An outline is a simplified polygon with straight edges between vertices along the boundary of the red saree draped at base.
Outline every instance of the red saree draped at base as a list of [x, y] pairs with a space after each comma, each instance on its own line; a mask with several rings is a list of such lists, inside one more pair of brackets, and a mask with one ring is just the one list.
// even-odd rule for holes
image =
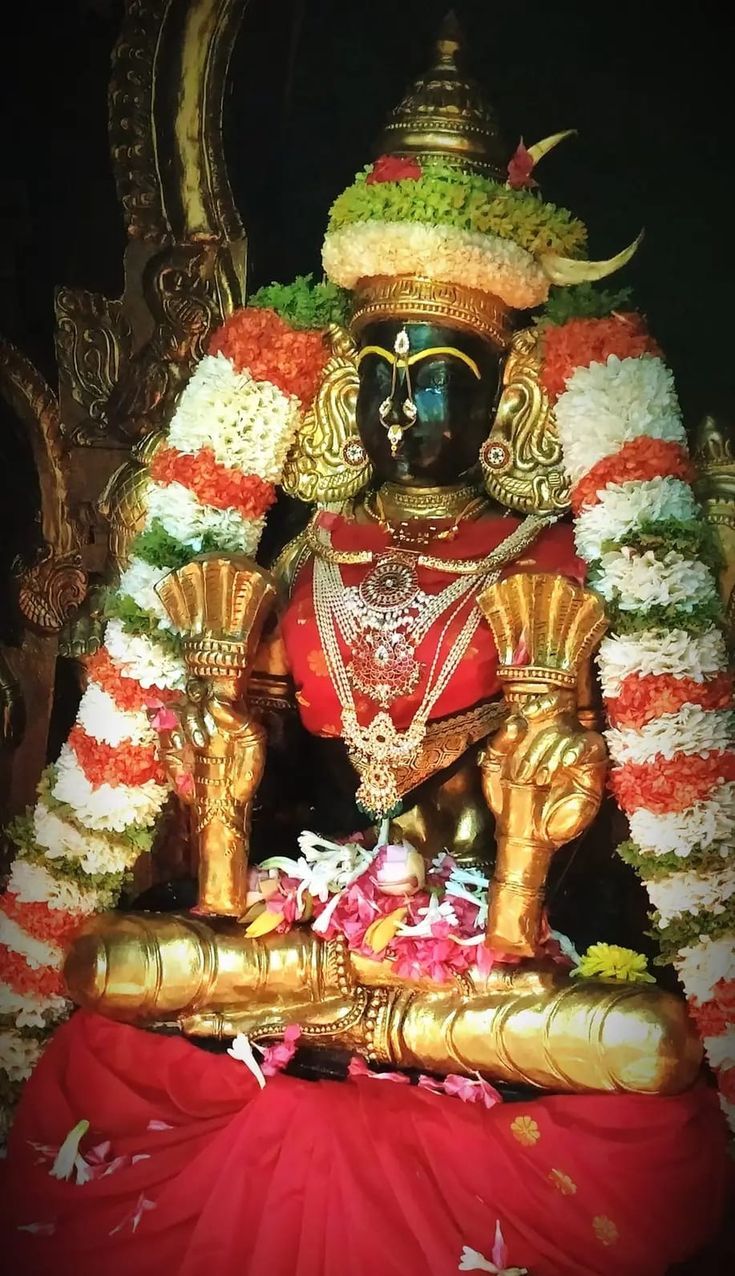
[[[2, 1171], [3, 1257], [12, 1276], [350, 1276], [452, 1276], [466, 1245], [489, 1258], [496, 1221], [500, 1219], [511, 1265], [526, 1266], [532, 1276], [661, 1276], [670, 1264], [698, 1251], [718, 1227], [726, 1191], [725, 1134], [714, 1094], [703, 1085], [675, 1099], [628, 1096], [555, 1096], [483, 1109], [413, 1087], [368, 1079], [310, 1082], [278, 1074], [260, 1091], [245, 1065], [174, 1038], [164, 1038], [80, 1012], [58, 1031], [26, 1088]], [[50, 1160], [30, 1144], [57, 1146], [82, 1117], [91, 1123], [81, 1151], [109, 1139], [108, 1157], [126, 1158], [121, 1169], [82, 1185], [49, 1177]]]

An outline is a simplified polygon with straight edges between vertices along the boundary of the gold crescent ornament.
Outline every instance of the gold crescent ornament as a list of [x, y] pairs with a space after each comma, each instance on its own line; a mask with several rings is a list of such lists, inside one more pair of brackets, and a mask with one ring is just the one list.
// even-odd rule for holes
[[626, 265], [632, 258], [643, 240], [644, 234], [643, 229], [632, 243], [612, 258], [601, 261], [593, 261], [569, 258], [550, 253], [543, 254], [537, 259], [547, 277], [552, 283], [561, 286], [567, 286], [604, 279]]

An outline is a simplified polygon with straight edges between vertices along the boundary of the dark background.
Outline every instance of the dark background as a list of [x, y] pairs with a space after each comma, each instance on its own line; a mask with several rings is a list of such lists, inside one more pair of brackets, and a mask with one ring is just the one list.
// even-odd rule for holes
[[[545, 160], [540, 174], [545, 196], [569, 207], [589, 224], [591, 254], [604, 257], [631, 241], [642, 224], [648, 233], [637, 262], [625, 272], [674, 366], [689, 424], [703, 411], [735, 409], [735, 373], [730, 338], [735, 226], [731, 99], [735, 66], [727, 5], [711, 2], [676, 8], [622, 0], [608, 4], [537, 0], [502, 5], [491, 0], [459, 0], [455, 6], [467, 34], [473, 71], [494, 103], [511, 142], [522, 134], [529, 143], [563, 127], [578, 126], [581, 135]], [[368, 158], [385, 115], [424, 66], [448, 0], [250, 0], [232, 63], [225, 124], [231, 179], [249, 234], [252, 285], [319, 267], [319, 247], [329, 203]], [[106, 95], [110, 52], [120, 24], [122, 0], [61, 0], [14, 5], [4, 20], [0, 89], [4, 129], [0, 185], [0, 330], [32, 356], [53, 383], [52, 290], [60, 282], [118, 295], [121, 291], [124, 236], [108, 160]]]

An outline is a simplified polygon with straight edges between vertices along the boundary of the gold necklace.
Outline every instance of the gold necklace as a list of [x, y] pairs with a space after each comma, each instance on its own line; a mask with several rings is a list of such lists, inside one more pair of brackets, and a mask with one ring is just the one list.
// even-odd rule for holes
[[[400, 553], [413, 556], [417, 566], [456, 576], [482, 576], [516, 557], [536, 539], [543, 530], [557, 521], [560, 516], [547, 514], [539, 515], [532, 514], [526, 517], [518, 528], [489, 554], [479, 559], [446, 559], [403, 547]], [[318, 513], [306, 529], [306, 543], [316, 560], [339, 565], [365, 565], [376, 561], [385, 551], [360, 550], [352, 551], [339, 551], [334, 549], [327, 533], [317, 526]]]
[[[356, 797], [359, 806], [374, 820], [386, 818], [401, 804], [396, 772], [414, 764], [425, 740], [430, 714], [464, 656], [482, 618], [474, 599], [468, 616], [440, 666], [442, 650], [452, 625], [467, 602], [470, 592], [475, 595], [498, 579], [504, 565], [518, 555], [540, 531], [539, 525], [529, 529], [530, 517], [483, 561], [493, 563], [482, 572], [474, 572], [476, 579], [464, 590], [452, 591], [451, 607], [436, 646], [422, 701], [408, 728], [399, 732], [385, 708], [379, 711], [367, 727], [358, 723], [351, 680], [338, 643], [337, 628], [344, 588], [335, 562], [324, 556], [315, 558], [313, 577], [313, 603], [317, 626], [330, 675], [342, 711], [342, 734], [360, 781]], [[383, 561], [389, 561], [395, 550], [383, 554]], [[445, 604], [449, 591], [443, 591]]]
[[369, 493], [365, 502], [371, 501], [379, 509], [381, 517], [393, 521], [389, 510], [394, 510], [400, 518], [421, 520], [426, 519], [460, 519], [470, 505], [487, 505], [487, 498], [476, 486], [469, 484], [451, 487], [430, 487], [426, 488], [404, 487], [396, 483], [386, 482], [379, 488]]

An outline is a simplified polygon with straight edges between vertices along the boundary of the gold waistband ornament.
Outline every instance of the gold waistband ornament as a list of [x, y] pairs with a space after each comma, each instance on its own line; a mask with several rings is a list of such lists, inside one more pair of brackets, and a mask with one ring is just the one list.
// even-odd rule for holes
[[163, 759], [177, 791], [194, 806], [199, 856], [199, 895], [197, 911], [202, 914], [238, 917], [245, 911], [251, 802], [260, 781], [265, 759], [265, 731], [248, 711], [244, 697], [260, 634], [277, 595], [272, 578], [247, 557], [220, 557], [216, 554], [202, 557], [173, 572], [157, 585], [157, 592], [173, 623], [184, 634], [183, 653], [187, 668], [186, 701], [181, 710], [179, 727], [163, 736]]
[[498, 672], [510, 715], [485, 752], [481, 764], [484, 795], [496, 818], [497, 858], [490, 899], [487, 942], [491, 948], [511, 956], [534, 956], [539, 944], [545, 883], [553, 852], [582, 833], [596, 816], [603, 796], [607, 766], [605, 743], [599, 734], [583, 729], [577, 715], [577, 688], [580, 669], [598, 644], [607, 627], [603, 609], [596, 595], [564, 578], [526, 573], [514, 575], [486, 590], [477, 600], [494, 634], [500, 661]]

